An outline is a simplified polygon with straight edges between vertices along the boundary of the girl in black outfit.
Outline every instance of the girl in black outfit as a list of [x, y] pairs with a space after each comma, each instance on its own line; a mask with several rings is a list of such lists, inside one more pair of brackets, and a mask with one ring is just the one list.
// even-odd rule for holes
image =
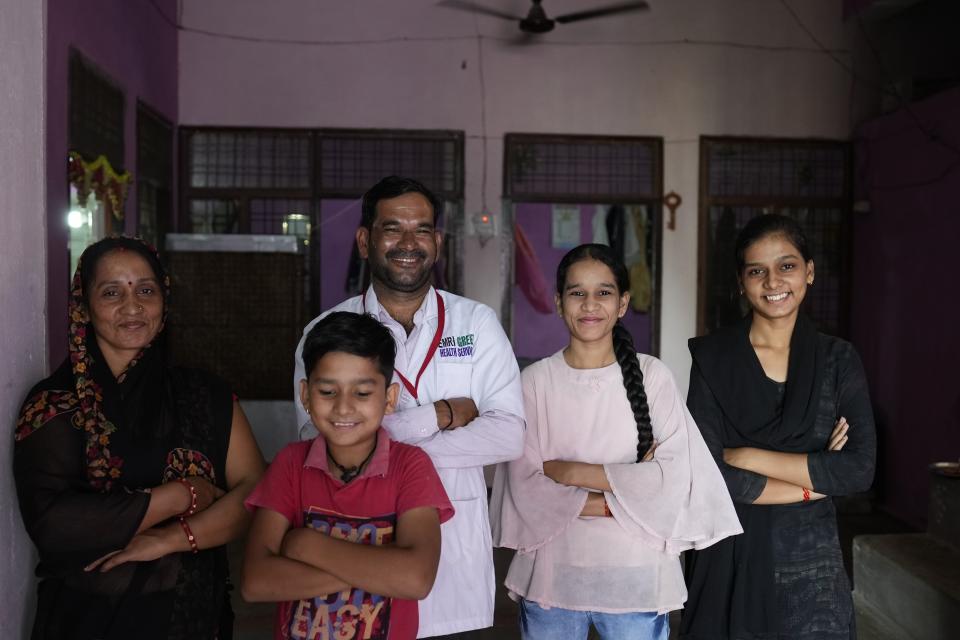
[[689, 598], [681, 622], [681, 638], [784, 639], [838, 640], [855, 637], [855, 622], [850, 589], [839, 548], [835, 509], [830, 497], [868, 490], [874, 474], [875, 430], [865, 376], [858, 356], [849, 342], [819, 333], [799, 310], [808, 287], [814, 283], [814, 264], [803, 233], [794, 219], [778, 215], [765, 215], [752, 219], [739, 234], [736, 245], [737, 278], [751, 312], [739, 323], [690, 342], [693, 363], [687, 404], [720, 468], [736, 506], [745, 533], [688, 555], [686, 569]]

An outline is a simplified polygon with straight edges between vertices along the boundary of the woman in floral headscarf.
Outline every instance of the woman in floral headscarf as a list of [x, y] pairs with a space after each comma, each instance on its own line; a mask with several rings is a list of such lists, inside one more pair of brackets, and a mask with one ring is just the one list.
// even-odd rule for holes
[[51, 376], [33, 387], [20, 414], [15, 433], [14, 468], [21, 511], [27, 531], [40, 552], [37, 614], [32, 635], [34, 639], [76, 638], [223, 639], [231, 636], [228, 568], [224, 544], [242, 534], [248, 520], [242, 502], [262, 473], [263, 461], [244, 414], [223, 381], [205, 372], [171, 367], [165, 360], [163, 333], [170, 283], [154, 250], [137, 239], [118, 237], [99, 241], [84, 252], [74, 278], [70, 303], [69, 356]]

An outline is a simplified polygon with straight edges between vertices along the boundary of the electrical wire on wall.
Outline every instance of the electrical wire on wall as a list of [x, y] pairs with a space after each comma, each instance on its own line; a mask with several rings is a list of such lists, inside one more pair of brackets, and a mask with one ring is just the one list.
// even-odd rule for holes
[[[442, 42], [475, 40], [480, 33], [448, 36], [397, 36], [380, 38], [332, 40], [274, 38], [227, 33], [184, 25], [182, 19], [182, 2], [176, 19], [171, 18], [156, 4], [156, 0], [148, 0], [165, 22], [182, 32], [217, 38], [262, 44], [282, 44], [324, 47], [386, 44], [412, 42]], [[718, 47], [784, 53], [816, 53], [849, 54], [849, 49], [823, 49], [819, 47], [807, 47], [784, 45], [767, 45], [729, 40], [719, 40], [688, 38], [667, 39], [581, 41], [547, 40], [538, 40], [534, 46], [541, 47], [663, 47], [677, 46]], [[516, 38], [482, 35], [483, 39], [517, 46]]]
[[806, 25], [792, 7], [787, 0], [779, 0], [787, 12], [815, 45], [849, 74], [852, 79], [880, 93], [895, 98], [901, 110], [906, 114], [929, 143], [938, 145], [950, 151], [955, 156], [954, 160], [936, 175], [926, 179], [912, 182], [886, 186], [881, 185], [870, 187], [878, 191], [900, 191], [934, 184], [942, 180], [960, 166], [960, 149], [950, 141], [945, 139], [928, 126], [913, 109], [894, 83], [882, 81], [889, 76], [879, 52], [866, 32], [860, 12], [855, 13], [859, 32], [871, 53], [875, 61], [881, 77], [880, 85], [863, 77], [826, 47]]

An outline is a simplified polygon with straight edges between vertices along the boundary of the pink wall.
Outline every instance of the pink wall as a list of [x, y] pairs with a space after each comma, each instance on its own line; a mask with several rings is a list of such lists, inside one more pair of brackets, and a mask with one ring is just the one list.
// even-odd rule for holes
[[[520, 289], [514, 284], [513, 291], [513, 340], [514, 350], [518, 357], [537, 359], [551, 355], [568, 344], [568, 331], [556, 313], [542, 314], [536, 311]], [[540, 203], [518, 203], [516, 207], [516, 222], [522, 229], [538, 258], [542, 272], [547, 282], [551, 299], [555, 290], [556, 267], [568, 250], [552, 248], [552, 205]], [[624, 323], [631, 333], [638, 351], [650, 354], [651, 336], [650, 314], [640, 314], [630, 309], [624, 319]], [[591, 222], [595, 211], [595, 205], [580, 205], [581, 217], [580, 243], [592, 242]]]
[[883, 502], [892, 513], [917, 525], [925, 520], [928, 485], [927, 463], [960, 458], [960, 388], [956, 366], [960, 359], [960, 336], [957, 329], [960, 307], [956, 265], [960, 227], [958, 204], [960, 181], [960, 90], [952, 90], [910, 107], [917, 119], [944, 141], [942, 145], [921, 132], [912, 116], [903, 111], [876, 119], [860, 128], [857, 153], [858, 199], [869, 199], [871, 211], [855, 215], [851, 336], [864, 361], [875, 408], [881, 449], [877, 464]]
[[[68, 64], [70, 47], [76, 49], [124, 91], [126, 99], [124, 169], [136, 175], [136, 107], [138, 98], [172, 122], [176, 122], [178, 112], [177, 31], [159, 12], [175, 20], [177, 0], [135, 1], [105, 0], [95, 3], [78, 2], [74, 0], [47, 0], [47, 133], [46, 148], [48, 272], [47, 293], [50, 364], [55, 367], [66, 353], [66, 301], [70, 278], [67, 249], [68, 229], [66, 222], [69, 194], [66, 178], [66, 160], [68, 149]], [[126, 207], [126, 232], [135, 232], [136, 183], [129, 189]]]
[[3, 152], [0, 156], [0, 301], [3, 321], [0, 325], [0, 422], [0, 464], [5, 471], [0, 475], [0, 538], [3, 548], [0, 558], [0, 638], [20, 639], [28, 637], [35, 606], [35, 582], [33, 575], [36, 557], [33, 545], [27, 536], [20, 515], [12, 474], [13, 430], [21, 405], [31, 386], [46, 374], [45, 318], [45, 227], [42, 217], [35, 214], [44, 202], [44, 127], [42, 106], [44, 98], [44, 8], [42, 2], [5, 2], [0, 10], [0, 124]]

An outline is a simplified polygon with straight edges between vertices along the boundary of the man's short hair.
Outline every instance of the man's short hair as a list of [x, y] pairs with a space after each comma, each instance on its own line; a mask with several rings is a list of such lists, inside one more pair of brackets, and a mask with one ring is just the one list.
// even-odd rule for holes
[[371, 231], [376, 215], [376, 208], [379, 201], [394, 198], [409, 193], [419, 193], [427, 199], [433, 210], [435, 226], [441, 207], [439, 199], [424, 185], [415, 179], [392, 175], [382, 179], [364, 194], [362, 202], [362, 210], [361, 225]]
[[315, 324], [308, 333], [305, 339], [302, 354], [306, 377], [309, 378], [317, 362], [325, 355], [332, 352], [346, 353], [375, 361], [387, 384], [391, 383], [395, 362], [396, 346], [391, 332], [371, 315], [341, 311], [331, 313]]

